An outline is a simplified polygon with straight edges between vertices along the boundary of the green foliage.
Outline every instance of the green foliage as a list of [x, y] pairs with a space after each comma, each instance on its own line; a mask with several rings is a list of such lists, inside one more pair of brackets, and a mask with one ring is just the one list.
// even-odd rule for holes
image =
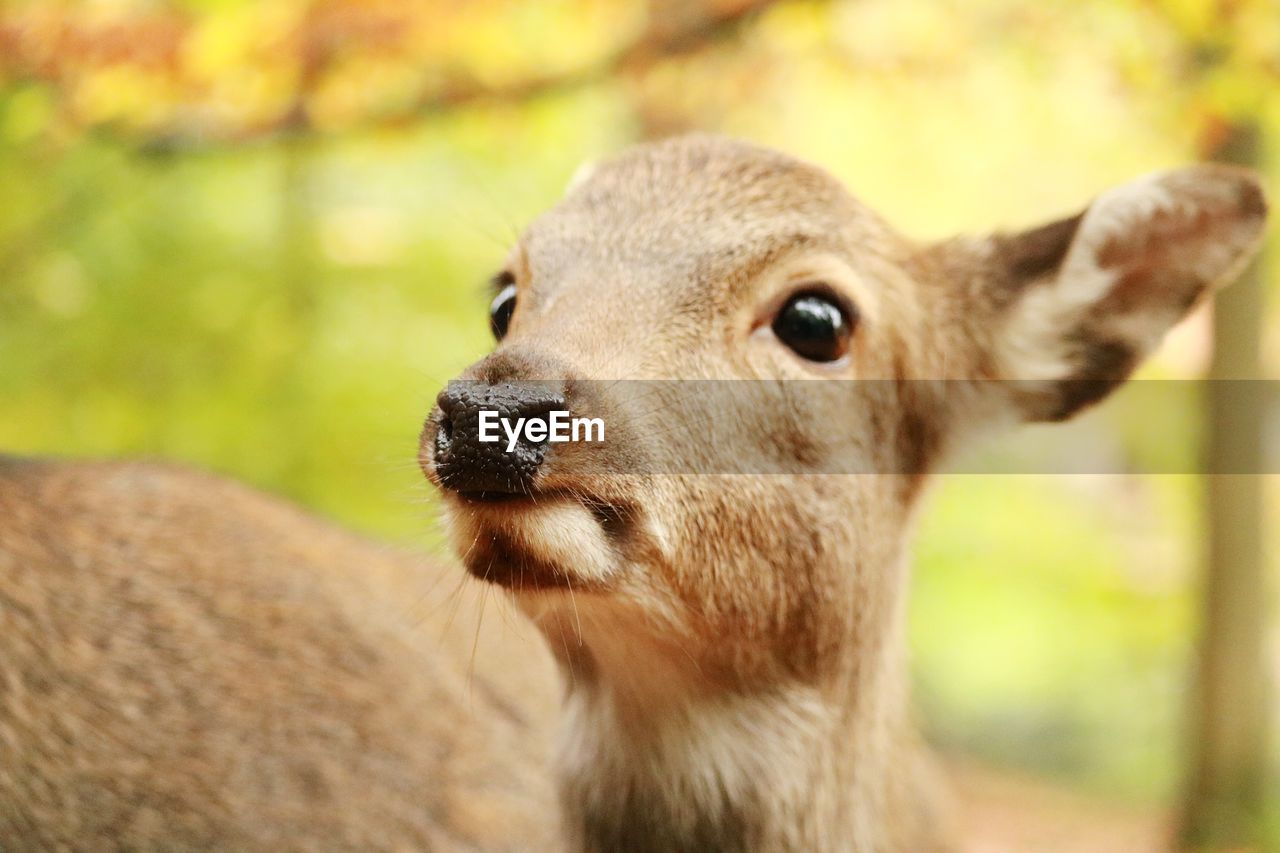
[[946, 475], [922, 529], [912, 612], [921, 708], [940, 743], [1081, 781], [1113, 795], [1141, 798], [1170, 795], [1176, 778], [1176, 741], [1187, 675], [1184, 665], [1193, 637], [1192, 591], [1188, 579], [1196, 557], [1191, 478], [1167, 476], [1121, 482], [1113, 475], [1044, 477], [977, 475]]

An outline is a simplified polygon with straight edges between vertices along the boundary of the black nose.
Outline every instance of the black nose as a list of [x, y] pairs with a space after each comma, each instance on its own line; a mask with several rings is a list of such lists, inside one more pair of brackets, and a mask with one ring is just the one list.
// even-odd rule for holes
[[434, 467], [440, 482], [446, 489], [483, 496], [531, 493], [535, 476], [546, 454], [547, 440], [531, 441], [522, 426], [513, 441], [509, 430], [515, 430], [520, 421], [540, 420], [547, 424], [551, 411], [566, 410], [565, 398], [559, 386], [543, 382], [507, 382], [496, 384], [466, 381], [452, 382], [438, 397], [439, 415], [434, 447]]

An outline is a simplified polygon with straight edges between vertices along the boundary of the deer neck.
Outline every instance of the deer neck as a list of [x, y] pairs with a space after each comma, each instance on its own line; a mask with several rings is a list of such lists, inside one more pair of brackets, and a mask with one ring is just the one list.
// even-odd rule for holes
[[580, 596], [574, 609], [551, 631], [546, 619], [540, 621], [565, 675], [566, 696], [557, 754], [557, 768], [567, 833], [573, 849], [592, 850], [932, 850], [913, 827], [925, 822], [918, 816], [918, 750], [906, 719], [902, 643], [898, 628], [819, 685], [778, 681], [765, 689], [736, 686], [671, 641], [650, 634], [619, 631], [619, 621], [606, 605], [600, 613]]

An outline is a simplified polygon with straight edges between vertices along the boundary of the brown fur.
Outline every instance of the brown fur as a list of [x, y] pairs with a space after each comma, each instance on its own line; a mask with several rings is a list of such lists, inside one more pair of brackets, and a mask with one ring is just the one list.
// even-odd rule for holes
[[[154, 465], [7, 461], [0, 465], [0, 845], [7, 849], [473, 849], [926, 851], [950, 846], [943, 805], [908, 718], [903, 644], [908, 532], [923, 478], [953, 443], [990, 421], [1062, 418], [1109, 390], [1201, 294], [1228, 279], [1258, 243], [1264, 208], [1250, 176], [1207, 167], [1169, 173], [1105, 194], [1081, 216], [1023, 234], [919, 246], [899, 236], [819, 169], [749, 145], [712, 137], [690, 137], [638, 148], [599, 168], [522, 236], [506, 267], [520, 294], [508, 339], [466, 375], [486, 382], [541, 378], [562, 383], [571, 409], [607, 420], [610, 442], [556, 448], [539, 471], [536, 499], [484, 505], [450, 495], [445, 504], [460, 554], [470, 573], [506, 587], [548, 642], [522, 641], [496, 613], [477, 631], [471, 606], [451, 625], [439, 568], [342, 533], [278, 502], [205, 475]], [[770, 313], [794, 287], [819, 281], [855, 305], [860, 316], [848, 361], [823, 367], [802, 363], [768, 332]], [[726, 398], [673, 400], [659, 381], [638, 396], [604, 380], [698, 379], [874, 379], [856, 386], [814, 383], [803, 399], [764, 381]], [[680, 464], [783, 461], [802, 466], [789, 474], [678, 475]], [[669, 428], [675, 401], [730, 425], [722, 443]], [[551, 650], [565, 690], [555, 759], [558, 805], [547, 760]], [[832, 454], [852, 454], [882, 473], [826, 476], [802, 472]], [[434, 416], [425, 429], [421, 461], [431, 477]]]
[[[637, 148], [595, 169], [521, 236], [505, 271], [519, 293], [510, 331], [496, 352], [462, 376], [474, 380], [560, 379], [573, 413], [603, 417], [616, 439], [603, 448], [557, 447], [541, 466], [532, 500], [493, 504], [446, 496], [458, 547], [473, 574], [507, 585], [547, 638], [570, 686], [559, 751], [561, 798], [572, 843], [587, 850], [932, 850], [947, 847], [949, 833], [907, 720], [904, 654], [905, 541], [922, 479], [951, 445], [986, 423], [1003, 419], [1062, 419], [1108, 393], [1210, 284], [1222, 283], [1256, 245], [1262, 222], [1260, 195], [1244, 173], [1206, 168], [1172, 173], [1114, 191], [1084, 213], [1020, 234], [921, 247], [899, 236], [819, 169], [770, 151], [715, 137], [692, 136]], [[768, 320], [787, 295], [818, 283], [850, 301], [860, 315], [849, 360], [832, 365], [805, 364], [773, 337]], [[680, 393], [660, 383], [666, 379], [869, 380], [793, 392], [773, 381]], [[822, 460], [861, 458], [870, 474], [823, 476]], [[612, 507], [619, 521], [610, 528], [598, 523], [599, 506]], [[431, 442], [423, 441], [423, 468], [432, 476]], [[752, 475], [780, 461], [787, 474]]]
[[[498, 612], [470, 671], [473, 619], [465, 603], [450, 632], [441, 631], [449, 612], [438, 566], [346, 534], [279, 502], [222, 480], [171, 466], [0, 460], [0, 847], [7, 851], [72, 849], [403, 850], [529, 849], [550, 847], [555, 830], [554, 805], [542, 766], [551, 674], [537, 647], [503, 633]], [[520, 668], [500, 676], [491, 669], [519, 654]]]

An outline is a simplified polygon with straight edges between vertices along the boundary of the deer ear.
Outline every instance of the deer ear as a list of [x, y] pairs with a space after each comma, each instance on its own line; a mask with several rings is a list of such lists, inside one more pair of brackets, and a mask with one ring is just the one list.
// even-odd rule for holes
[[598, 166], [598, 161], [594, 160], [586, 160], [579, 165], [571, 176], [564, 190], [564, 195], [569, 195], [576, 189], [586, 183], [597, 170]]
[[990, 303], [997, 306], [989, 364], [996, 378], [1007, 379], [1015, 402], [1026, 420], [1062, 420], [1102, 398], [1127, 378], [1139, 362], [1155, 348], [1165, 333], [1201, 299], [1236, 276], [1261, 243], [1267, 204], [1257, 178], [1250, 172], [1232, 167], [1204, 165], [1160, 173], [1125, 184], [1101, 195], [1081, 214], [1023, 233], [992, 238]]

